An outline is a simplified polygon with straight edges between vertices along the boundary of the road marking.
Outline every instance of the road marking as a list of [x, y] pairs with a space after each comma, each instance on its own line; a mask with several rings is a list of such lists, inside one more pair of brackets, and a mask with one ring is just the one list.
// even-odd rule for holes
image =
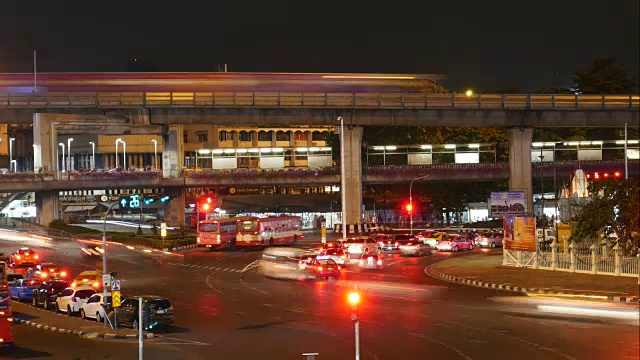
[[402, 259], [394, 262], [388, 263], [387, 262], [386, 266], [391, 266], [395, 264], [400, 263], [405, 261], [405, 259]]
[[[175, 344], [183, 344], [188, 343], [186, 344], [201, 345], [210, 345], [212, 344], [196, 341], [183, 339], [165, 336], [156, 336], [157, 338], [162, 339], [167, 339], [176, 341], [180, 341], [182, 343], [172, 343]], [[163, 343], [166, 344], [170, 344], [168, 343]]]

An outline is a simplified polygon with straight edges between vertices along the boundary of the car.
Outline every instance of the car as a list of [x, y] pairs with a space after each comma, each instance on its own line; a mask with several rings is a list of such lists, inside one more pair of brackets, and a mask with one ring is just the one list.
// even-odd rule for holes
[[95, 319], [99, 323], [103, 323], [104, 319], [106, 313], [109, 313], [109, 309], [111, 309], [111, 293], [108, 291], [107, 296], [106, 306], [108, 310], [105, 312], [105, 302], [103, 301], [104, 295], [103, 293], [96, 293], [87, 299], [86, 303], [83, 304], [80, 310], [80, 315], [82, 319]]
[[437, 243], [443, 239], [443, 237], [446, 237], [447, 233], [445, 232], [431, 231], [433, 232], [427, 232], [423, 234], [420, 234], [416, 237], [423, 240], [423, 242], [433, 248], [437, 248]]
[[340, 278], [340, 273], [341, 267], [336, 262], [331, 259], [323, 259], [319, 257], [308, 263], [305, 270], [309, 275], [310, 278], [314, 278], [316, 279], [321, 278], [328, 279], [332, 278], [336, 280]]
[[27, 247], [22, 247], [14, 252], [11, 256], [11, 263], [15, 266], [30, 265], [34, 265], [39, 263], [39, 255], [31, 249]]
[[324, 253], [318, 256], [317, 259], [330, 259], [340, 265], [344, 265], [347, 259], [347, 255], [345, 251], [341, 249], [329, 249], [325, 251], [324, 252]]
[[72, 282], [70, 288], [89, 288], [98, 291], [102, 290], [102, 284], [101, 280], [102, 274], [98, 271], [84, 271], [79, 274]]
[[344, 243], [348, 253], [348, 258], [355, 257], [360, 257], [376, 253], [381, 252], [380, 248], [377, 241], [371, 237], [355, 237], [351, 238], [348, 238]]
[[503, 246], [503, 240], [504, 234], [497, 232], [495, 233], [491, 233], [478, 235], [474, 241], [476, 246], [481, 247], [487, 247], [494, 248], [497, 246]]
[[41, 282], [39, 287], [33, 290], [32, 303], [33, 306], [36, 307], [42, 306], [45, 310], [51, 308], [56, 301], [57, 295], [65, 289], [69, 287], [69, 282], [64, 280], [48, 280]]
[[406, 256], [413, 255], [417, 256], [430, 255], [432, 254], [432, 250], [431, 246], [427, 245], [423, 241], [417, 240], [407, 242], [407, 243], [400, 245], [399, 249], [401, 256]]
[[412, 240], [414, 237], [409, 234], [378, 234], [376, 237], [376, 241], [378, 241], [378, 244], [381, 250], [386, 251], [393, 251], [398, 250], [400, 245]]
[[87, 288], [75, 289], [70, 287], [65, 289], [57, 295], [55, 305], [55, 312], [64, 312], [70, 316], [80, 311], [81, 307], [86, 303], [89, 297], [90, 297], [97, 292], [93, 289]]
[[17, 280], [24, 279], [24, 275], [20, 274], [12, 273], [11, 274], [7, 274], [7, 281], [10, 288]]
[[41, 281], [37, 279], [19, 279], [15, 281], [9, 286], [11, 298], [15, 298], [18, 302], [22, 302], [24, 300], [31, 300], [33, 295], [33, 290], [40, 285]]
[[437, 250], [442, 251], [452, 251], [456, 252], [460, 250], [473, 250], [473, 245], [472, 241], [465, 236], [454, 234], [448, 234], [443, 240], [439, 241], [437, 245]]
[[139, 328], [138, 317], [138, 313], [139, 299], [142, 298], [143, 303], [143, 307], [146, 311], [143, 314], [143, 330], [151, 331], [156, 328], [160, 328], [168, 331], [172, 328], [174, 320], [174, 310], [169, 300], [163, 297], [148, 295], [137, 297], [129, 297], [122, 301], [121, 306], [118, 310], [117, 317], [118, 324], [129, 326], [135, 329]]
[[60, 270], [58, 266], [52, 263], [43, 263], [36, 266], [35, 274], [37, 278], [46, 279], [50, 279], [65, 278], [68, 276], [68, 272], [64, 270]]
[[365, 269], [382, 270], [383, 268], [383, 264], [382, 257], [379, 255], [374, 253], [364, 256], [359, 260], [358, 265], [361, 269]]
[[81, 250], [81, 255], [85, 258], [101, 258], [104, 251], [101, 247], [95, 244], [91, 243], [88, 243], [83, 245], [84, 246], [80, 248]]

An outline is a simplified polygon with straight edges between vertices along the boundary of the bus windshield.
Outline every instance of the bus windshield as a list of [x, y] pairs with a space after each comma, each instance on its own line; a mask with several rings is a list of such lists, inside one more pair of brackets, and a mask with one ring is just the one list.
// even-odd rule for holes
[[258, 221], [248, 220], [246, 221], [242, 221], [238, 223], [238, 230], [244, 232], [248, 232], [257, 231], [258, 227]]
[[216, 223], [200, 223], [199, 227], [199, 231], [204, 232], [217, 232], [218, 230], [218, 224]]

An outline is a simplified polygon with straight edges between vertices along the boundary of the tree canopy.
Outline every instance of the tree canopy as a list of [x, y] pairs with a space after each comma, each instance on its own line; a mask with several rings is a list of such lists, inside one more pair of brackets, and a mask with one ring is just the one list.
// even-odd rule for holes
[[592, 198], [578, 213], [574, 219], [575, 223], [570, 240], [571, 241], [579, 242], [589, 238], [597, 238], [601, 234], [606, 237], [617, 236], [617, 243], [628, 253], [636, 253], [640, 244], [640, 187], [638, 179], [609, 179], [591, 182], [589, 189], [592, 194]]
[[626, 72], [623, 66], [616, 63], [616, 59], [612, 58], [597, 58], [593, 62], [590, 70], [577, 70], [575, 80], [578, 90], [585, 94], [628, 94], [632, 93], [635, 81], [627, 76]]

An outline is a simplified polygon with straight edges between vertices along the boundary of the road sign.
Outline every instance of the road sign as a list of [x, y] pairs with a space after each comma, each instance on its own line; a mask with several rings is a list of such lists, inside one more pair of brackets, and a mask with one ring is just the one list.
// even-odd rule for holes
[[120, 291], [120, 280], [113, 280], [111, 283], [111, 290], [114, 291]]
[[161, 223], [160, 229], [161, 231], [161, 235], [163, 238], [167, 236], [167, 228], [166, 223], [162, 222], [164, 223]]
[[130, 195], [124, 195], [120, 196], [119, 200], [119, 204], [121, 209], [139, 209], [141, 206], [141, 198], [140, 194], [134, 194]]
[[109, 274], [104, 274], [106, 275], [102, 275], [102, 281], [103, 287], [108, 287], [111, 282], [111, 275]]
[[111, 297], [112, 295], [112, 306], [116, 308], [121, 306], [121, 298], [120, 291], [113, 291]]

